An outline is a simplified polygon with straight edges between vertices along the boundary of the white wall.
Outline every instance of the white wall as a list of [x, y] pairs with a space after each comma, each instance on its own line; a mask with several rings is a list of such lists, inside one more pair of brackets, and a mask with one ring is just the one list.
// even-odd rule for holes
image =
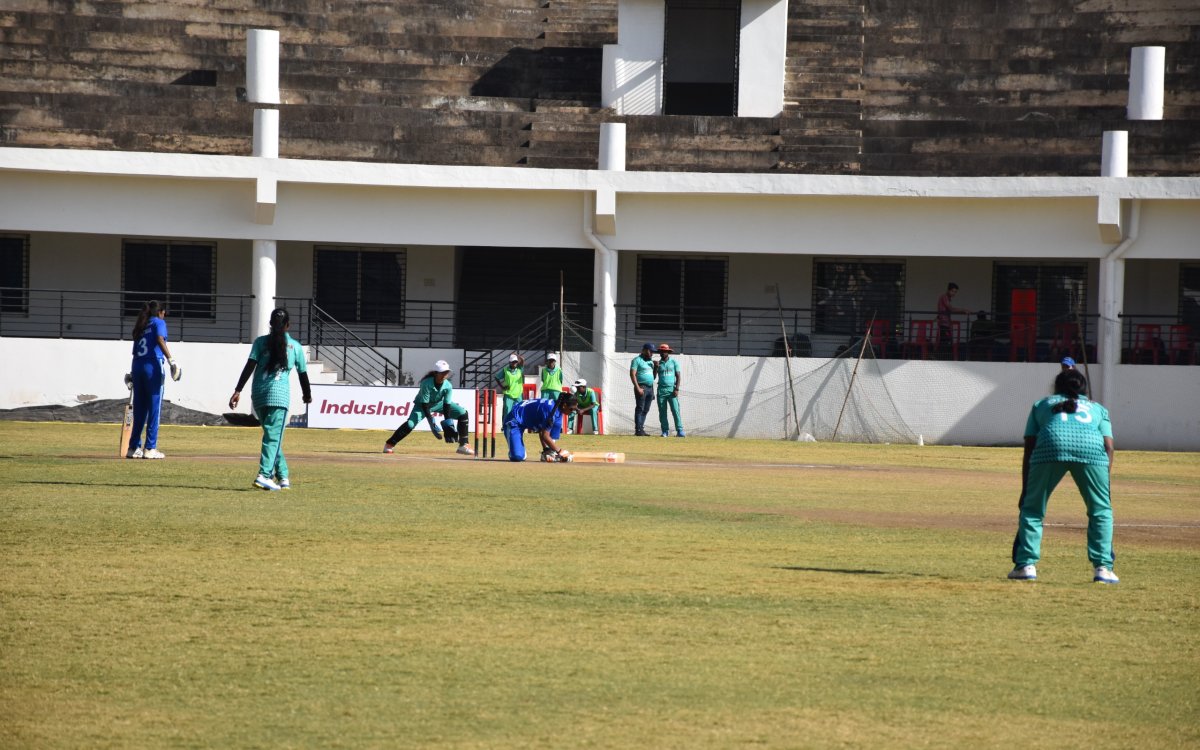
[[739, 58], [738, 115], [742, 117], [775, 117], [783, 111], [787, 25], [787, 0], [741, 0], [741, 29]]
[[[880, 374], [904, 421], [930, 444], [1019, 444], [1030, 404], [1048, 393], [1058, 367], [1051, 364], [940, 362], [883, 360], [878, 363]], [[680, 356], [683, 371], [682, 408], [685, 425], [692, 436], [782, 438], [786, 378], [783, 358]], [[129, 342], [2, 338], [0, 342], [0, 408], [50, 404], [76, 405], [84, 395], [105, 399], [128, 397], [121, 378], [130, 367]], [[1200, 367], [1117, 365], [1118, 401], [1109, 405], [1119, 448], [1151, 450], [1200, 450]], [[248, 345], [178, 343], [172, 349], [185, 371], [184, 380], [168, 383], [166, 398], [181, 406], [216, 414], [228, 411], [226, 403], [248, 354]], [[620, 353], [605, 362], [599, 354], [567, 352], [562, 363], [567, 379], [582, 377], [597, 385], [606, 376], [605, 418], [609, 433], [631, 434], [633, 401], [628, 377], [629, 363], [637, 353]], [[819, 385], [828, 369], [825, 358], [792, 358], [792, 371], [802, 394]], [[405, 349], [405, 368], [420, 378], [434, 359], [447, 358], [455, 369], [461, 364], [461, 353], [450, 350]], [[36, 382], [24, 377], [20, 363], [49, 361], [70, 362], [71, 366], [44, 369]], [[292, 382], [293, 414], [303, 411], [298, 383]], [[312, 382], [332, 382], [332, 378], [310, 368]], [[652, 410], [648, 431], [657, 432], [657, 412]], [[1098, 391], [1099, 373], [1093, 371], [1094, 389]], [[841, 399], [841, 391], [825, 396]], [[815, 371], [818, 378], [804, 378]]]

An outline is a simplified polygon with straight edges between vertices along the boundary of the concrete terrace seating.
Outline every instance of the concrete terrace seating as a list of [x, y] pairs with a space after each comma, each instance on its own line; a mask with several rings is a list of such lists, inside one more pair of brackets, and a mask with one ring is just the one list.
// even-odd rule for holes
[[[978, 175], [1031, 174], [1091, 175], [1098, 173], [1100, 133], [1116, 126], [1130, 131], [1130, 172], [1188, 176], [1200, 170], [1200, 102], [1194, 94], [1195, 60], [1200, 58], [1200, 9], [1181, 8], [1177, 0], [1118, 0], [1085, 8], [1065, 3], [1004, 4], [936, 0], [875, 3], [847, 0], [789, 4], [783, 112], [775, 118], [650, 117], [620, 118], [600, 107], [601, 47], [617, 39], [617, 0], [375, 0], [291, 0], [284, 2], [157, 0], [64, 4], [50, 0], [23, 0], [0, 14], [0, 145], [249, 155], [253, 105], [238, 99], [245, 82], [245, 33], [255, 27], [281, 30], [281, 157], [559, 168], [595, 168], [600, 123], [618, 119], [628, 122], [629, 170]], [[1124, 121], [1129, 47], [1148, 42], [1168, 47], [1166, 119], [1160, 123]]]

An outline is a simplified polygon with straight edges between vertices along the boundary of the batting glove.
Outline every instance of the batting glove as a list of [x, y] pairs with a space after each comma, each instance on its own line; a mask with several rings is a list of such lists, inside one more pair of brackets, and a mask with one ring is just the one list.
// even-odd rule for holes
[[179, 381], [182, 376], [182, 369], [173, 358], [168, 360], [169, 367], [171, 376], [174, 381]]

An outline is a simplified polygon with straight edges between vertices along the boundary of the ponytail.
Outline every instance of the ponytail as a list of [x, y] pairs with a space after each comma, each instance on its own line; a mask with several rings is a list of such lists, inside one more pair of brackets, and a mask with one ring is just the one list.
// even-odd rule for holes
[[274, 371], [286, 369], [288, 361], [287, 356], [287, 339], [286, 330], [290, 320], [287, 311], [281, 307], [272, 311], [269, 320], [268, 348], [269, 356], [267, 371]]
[[160, 302], [156, 300], [149, 300], [143, 306], [136, 319], [132, 332], [131, 338], [135, 340], [141, 337], [151, 318], [156, 317], [163, 308]]
[[1066, 397], [1066, 399], [1053, 407], [1052, 413], [1058, 413], [1075, 414], [1078, 408], [1078, 398], [1086, 392], [1087, 385], [1085, 377], [1075, 369], [1062, 371], [1055, 379], [1055, 393]]

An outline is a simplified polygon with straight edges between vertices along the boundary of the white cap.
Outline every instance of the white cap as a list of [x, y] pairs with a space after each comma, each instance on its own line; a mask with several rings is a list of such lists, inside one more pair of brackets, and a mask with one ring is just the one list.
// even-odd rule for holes
[[511, 354], [509, 358], [508, 362], [519, 362], [519, 356], [515, 354]]
[[556, 354], [552, 352], [547, 355], [546, 359], [549, 361], [554, 360], [552, 361], [557, 361], [558, 358]]
[[451, 368], [447, 361], [443, 360], [438, 360], [434, 365], [434, 371], [439, 373], [444, 372], [449, 372]]
[[578, 379], [573, 382], [573, 387], [587, 387], [587, 381], [583, 379]]

